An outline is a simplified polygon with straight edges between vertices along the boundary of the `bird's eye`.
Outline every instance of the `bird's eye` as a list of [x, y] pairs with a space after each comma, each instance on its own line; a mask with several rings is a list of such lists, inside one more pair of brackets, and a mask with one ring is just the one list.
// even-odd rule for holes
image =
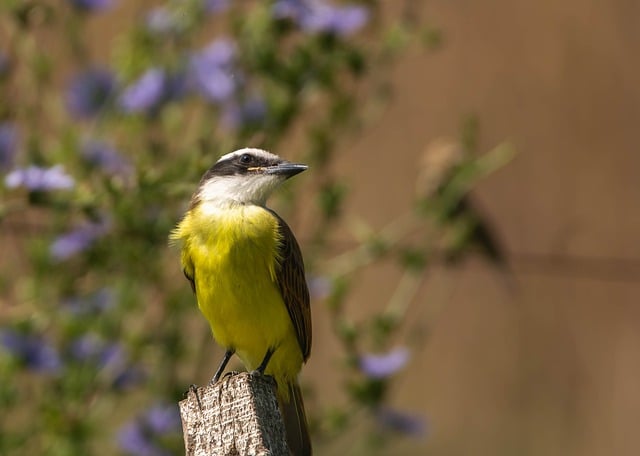
[[250, 164], [252, 161], [252, 156], [248, 154], [242, 154], [240, 158], [240, 163], [245, 164]]

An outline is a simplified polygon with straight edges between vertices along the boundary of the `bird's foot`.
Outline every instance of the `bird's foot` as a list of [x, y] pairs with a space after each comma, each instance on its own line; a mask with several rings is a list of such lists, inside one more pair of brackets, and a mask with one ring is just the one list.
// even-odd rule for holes
[[223, 376], [223, 380], [228, 379], [241, 373], [238, 371], [227, 371]]
[[269, 379], [273, 379], [273, 376], [268, 374], [265, 374], [264, 371], [263, 371], [259, 369], [256, 369], [249, 372], [249, 375], [256, 377], [261, 376], [259, 377], [264, 377]]
[[240, 373], [239, 371], [229, 371], [220, 376], [214, 376], [210, 381], [208, 386], [212, 386], [220, 382], [220, 381], [224, 381]]
[[202, 406], [199, 395], [198, 390], [198, 386], [194, 384], [190, 384], [189, 388], [183, 395], [183, 399], [187, 399], [190, 394], [194, 394], [200, 410], [202, 410]]
[[190, 393], [194, 393], [197, 394], [197, 392], [198, 386], [194, 384], [189, 385], [189, 386], [188, 390], [183, 393], [183, 399], [186, 399]]

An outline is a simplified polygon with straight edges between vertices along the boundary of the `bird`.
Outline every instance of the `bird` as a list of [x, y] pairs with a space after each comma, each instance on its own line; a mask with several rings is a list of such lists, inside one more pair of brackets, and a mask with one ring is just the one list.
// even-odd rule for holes
[[311, 455], [312, 449], [298, 375], [310, 355], [312, 339], [310, 299], [300, 247], [290, 227], [276, 212], [266, 206], [267, 198], [286, 180], [308, 169], [306, 165], [287, 161], [272, 153], [256, 148], [244, 148], [224, 155], [204, 173], [185, 214], [170, 235], [170, 240], [181, 245], [181, 265], [195, 295], [198, 307], [208, 322], [214, 338], [226, 351], [210, 383], [217, 383], [231, 357], [237, 355], [248, 371], [273, 376], [277, 385], [277, 395], [284, 421], [288, 445], [293, 455]]

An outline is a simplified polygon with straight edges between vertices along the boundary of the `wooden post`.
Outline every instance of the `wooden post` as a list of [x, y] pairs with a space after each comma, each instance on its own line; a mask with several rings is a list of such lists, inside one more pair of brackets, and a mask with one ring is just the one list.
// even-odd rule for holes
[[286, 442], [284, 425], [279, 409], [275, 391], [275, 381], [270, 377], [248, 373], [232, 374], [216, 384], [203, 387], [193, 387], [179, 404], [183, 428], [186, 456], [236, 456], [240, 455], [271, 456], [289, 456], [289, 451]]

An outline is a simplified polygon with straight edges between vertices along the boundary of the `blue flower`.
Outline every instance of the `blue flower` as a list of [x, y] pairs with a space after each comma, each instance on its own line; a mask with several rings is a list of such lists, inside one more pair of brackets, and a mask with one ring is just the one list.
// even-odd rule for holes
[[106, 234], [108, 230], [108, 224], [104, 222], [92, 222], [81, 226], [70, 231], [56, 238], [49, 248], [50, 254], [55, 260], [61, 261], [65, 260], [91, 247], [96, 240]]
[[131, 365], [122, 346], [116, 343], [110, 344], [106, 343], [103, 339], [93, 334], [85, 334], [71, 342], [68, 348], [68, 353], [74, 361], [93, 365], [98, 370], [102, 372], [102, 378], [108, 379], [110, 386], [117, 390], [123, 390], [140, 382], [144, 377], [143, 372], [139, 369]]
[[145, 379], [145, 375], [143, 371], [133, 366], [130, 366], [125, 369], [122, 369], [115, 373], [113, 377], [111, 385], [116, 390], [125, 390], [133, 386], [138, 384]]
[[157, 112], [165, 103], [178, 99], [183, 96], [186, 86], [186, 75], [180, 72], [174, 73], [169, 73], [160, 68], [151, 68], [125, 89], [119, 99], [119, 104], [124, 111], [130, 113], [140, 113], [145, 112], [151, 114]]
[[1, 51], [0, 52], [0, 79], [7, 75], [8, 75], [9, 71], [11, 70], [12, 64], [11, 60], [8, 55]]
[[122, 347], [118, 344], [107, 344], [99, 337], [93, 334], [84, 334], [71, 342], [68, 350], [71, 357], [77, 361], [88, 362], [93, 362], [102, 368], [119, 366], [123, 364], [124, 357]]
[[68, 0], [71, 5], [80, 11], [85, 12], [95, 11], [96, 12], [105, 10], [110, 8], [113, 6], [114, 0]]
[[142, 370], [132, 365], [128, 358], [124, 348], [121, 344], [112, 344], [104, 346], [103, 350], [99, 353], [98, 364], [107, 374], [113, 388], [117, 390], [123, 390], [137, 384], [145, 378], [144, 374]]
[[65, 173], [62, 165], [57, 165], [50, 168], [44, 168], [36, 166], [30, 166], [26, 168], [14, 170], [5, 177], [5, 185], [9, 188], [23, 187], [31, 191], [43, 191], [63, 189], [69, 189], [73, 187], [75, 183], [72, 177]]
[[126, 88], [120, 97], [119, 101], [121, 106], [125, 112], [136, 113], [155, 110], [160, 105], [163, 100], [165, 93], [166, 75], [165, 71], [159, 68], [153, 68], [148, 70], [134, 82]]
[[132, 365], [131, 364], [125, 351], [121, 344], [111, 344], [109, 345], [104, 345], [102, 350], [98, 354], [96, 361], [98, 366], [104, 370], [107, 374], [113, 388], [117, 390], [123, 390], [135, 385], [144, 379], [144, 374], [142, 370]]
[[122, 427], [118, 433], [117, 439], [120, 447], [127, 454], [138, 456], [168, 456], [171, 454], [166, 450], [160, 447], [153, 441], [151, 437], [140, 422], [136, 420], [126, 424]]
[[337, 6], [328, 4], [323, 0], [277, 0], [272, 7], [275, 18], [288, 18], [292, 20], [302, 29], [308, 32], [315, 33], [321, 32], [334, 34], [340, 36], [348, 36], [360, 30], [369, 21], [369, 11], [365, 6], [355, 5]]
[[178, 409], [175, 405], [166, 405], [156, 404], [147, 411], [146, 416], [146, 421], [151, 431], [157, 434], [163, 434], [176, 431], [180, 429], [181, 423], [180, 417]]
[[387, 408], [381, 408], [376, 411], [375, 417], [377, 422], [384, 428], [397, 432], [409, 435], [418, 436], [424, 435], [425, 431], [425, 423], [422, 417], [401, 412]]
[[115, 93], [116, 87], [116, 80], [113, 74], [109, 70], [98, 68], [91, 68], [75, 76], [70, 83], [67, 89], [66, 96], [66, 105], [69, 112], [76, 118], [91, 118], [101, 113], [111, 100]]
[[165, 103], [181, 99], [185, 95], [187, 88], [187, 75], [185, 71], [168, 72], [165, 79], [165, 95], [163, 102]]
[[96, 337], [89, 335], [84, 335], [72, 342], [69, 349], [69, 352], [74, 359], [78, 361], [84, 361], [96, 359], [103, 349], [103, 343]]
[[251, 125], [255, 125], [261, 122], [266, 118], [267, 108], [265, 101], [260, 97], [252, 97], [240, 104], [232, 102], [225, 105], [222, 117], [222, 122], [228, 127], [234, 129], [242, 126]]
[[132, 167], [129, 161], [122, 157], [118, 151], [114, 147], [107, 143], [96, 140], [87, 140], [82, 144], [81, 151], [81, 155], [87, 163], [101, 169], [105, 172], [112, 175], [120, 175], [124, 176], [129, 175], [132, 171]]
[[230, 99], [235, 93], [238, 83], [238, 77], [237, 72], [234, 67], [235, 55], [235, 46], [230, 40], [224, 39], [218, 39], [201, 51], [193, 54], [190, 59], [189, 64], [189, 72], [190, 80], [198, 92], [211, 102], [222, 102]]
[[5, 169], [10, 168], [13, 164], [15, 156], [17, 152], [18, 140], [18, 132], [16, 127], [13, 123], [5, 122], [0, 122], [0, 169]]
[[64, 299], [62, 302], [63, 307], [68, 310], [70, 314], [78, 316], [87, 315], [99, 315], [112, 308], [115, 304], [115, 299], [113, 290], [105, 287], [85, 297], [73, 297]]
[[149, 409], [146, 413], [140, 416], [123, 426], [118, 434], [118, 441], [121, 448], [128, 454], [142, 456], [162, 456], [169, 455], [172, 453], [162, 447], [159, 442], [161, 437], [168, 434], [178, 435], [180, 428], [180, 417], [176, 405], [166, 405], [158, 404]]
[[326, 32], [333, 33], [340, 36], [348, 36], [358, 31], [367, 23], [369, 16], [368, 10], [363, 6], [346, 6], [342, 7], [326, 6], [326, 7], [314, 9], [312, 14], [304, 15], [301, 21], [301, 25], [303, 29], [314, 32]]
[[332, 288], [332, 283], [330, 279], [324, 276], [308, 276], [307, 281], [312, 301], [318, 300], [322, 300], [326, 298], [331, 294]]
[[62, 362], [56, 349], [41, 337], [19, 333], [11, 329], [0, 330], [0, 344], [10, 353], [15, 357], [29, 369], [40, 373], [53, 374], [59, 373], [62, 367]]
[[273, 16], [279, 19], [287, 18], [295, 20], [305, 13], [305, 11], [307, 8], [305, 0], [277, 0], [272, 7]]
[[145, 17], [145, 25], [147, 30], [152, 33], [158, 35], [165, 35], [176, 34], [184, 30], [178, 16], [173, 11], [166, 7], [162, 6], [157, 6], [148, 11]]
[[228, 0], [204, 0], [204, 6], [205, 12], [213, 14], [219, 13], [225, 11], [229, 7], [230, 1]]
[[409, 351], [405, 348], [399, 347], [385, 354], [380, 355], [368, 354], [361, 356], [359, 362], [359, 366], [362, 372], [369, 377], [375, 379], [380, 379], [389, 377], [404, 367], [407, 363], [409, 359]]

